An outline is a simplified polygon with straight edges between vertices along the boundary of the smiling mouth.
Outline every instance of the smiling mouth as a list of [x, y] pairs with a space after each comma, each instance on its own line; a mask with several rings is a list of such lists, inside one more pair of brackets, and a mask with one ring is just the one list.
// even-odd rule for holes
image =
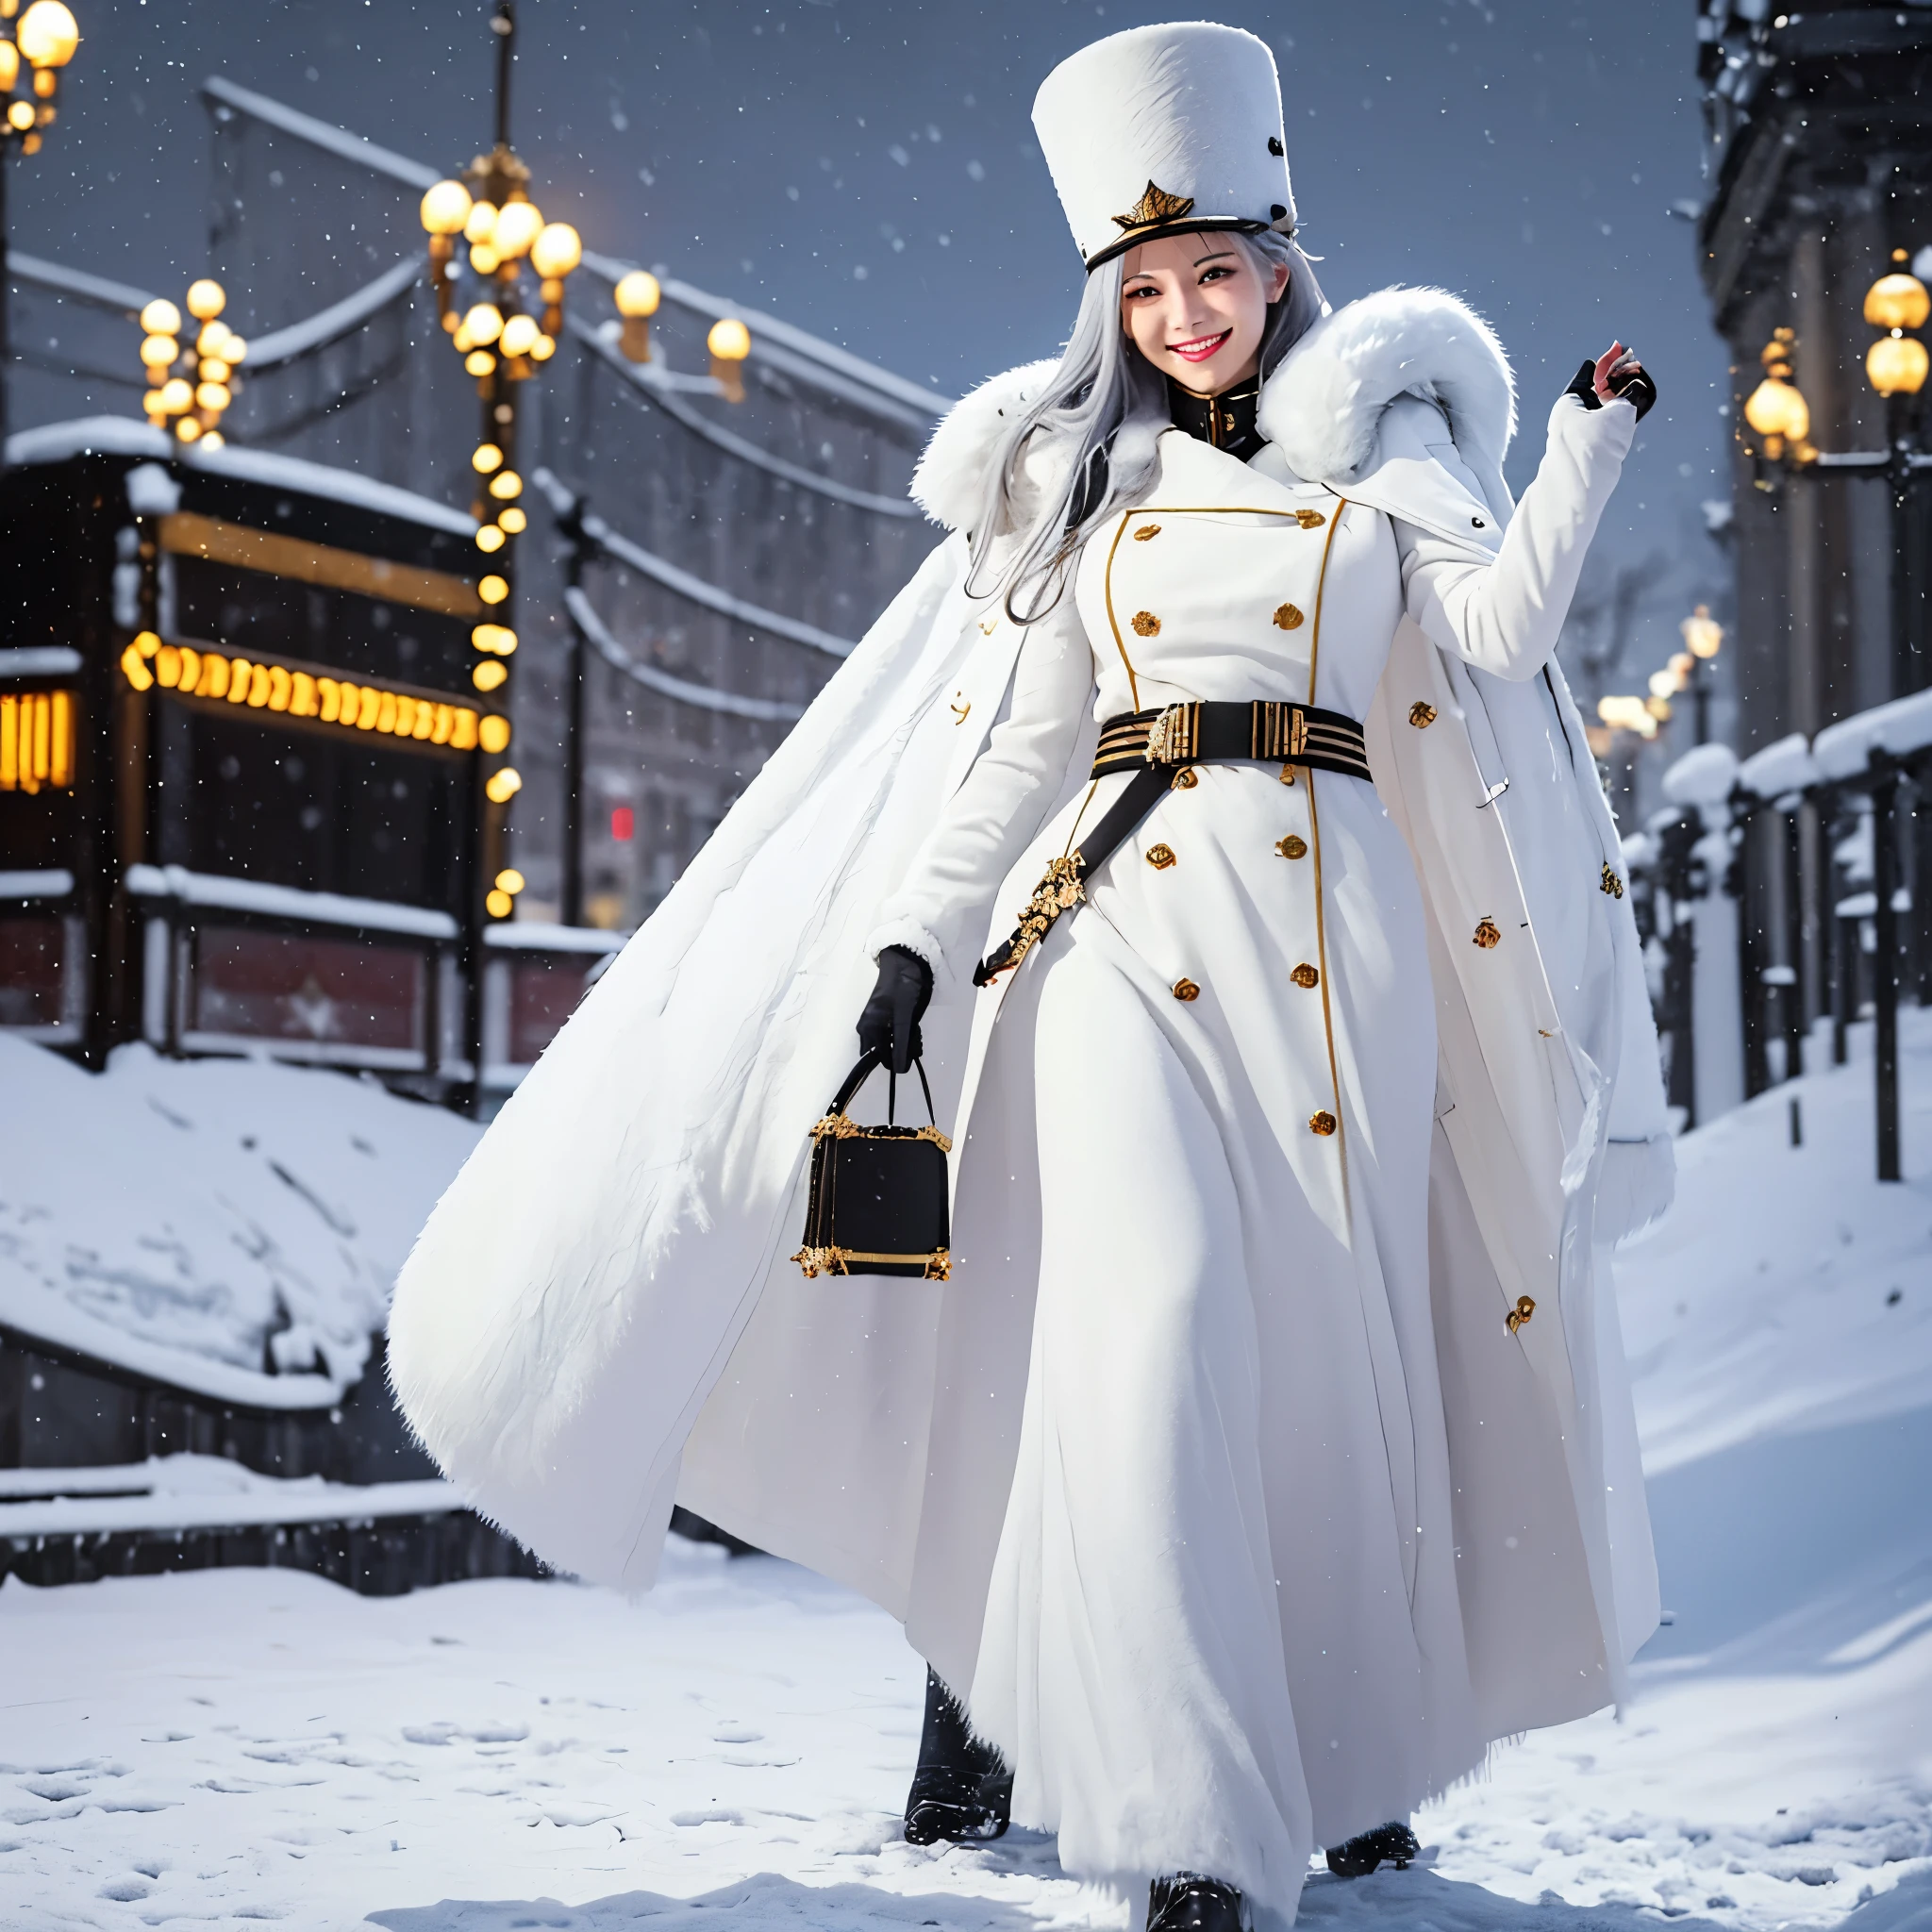
[[1184, 342], [1168, 344], [1169, 351], [1191, 362], [1201, 362], [1212, 357], [1226, 343], [1233, 332], [1231, 327], [1213, 335], [1197, 338]]

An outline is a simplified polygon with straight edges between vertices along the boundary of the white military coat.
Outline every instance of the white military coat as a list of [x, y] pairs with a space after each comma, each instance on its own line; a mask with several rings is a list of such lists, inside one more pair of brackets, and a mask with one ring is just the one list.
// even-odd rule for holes
[[[1392, 291], [1325, 319], [1268, 382], [1260, 422], [1275, 446], [1252, 467], [1169, 435], [1155, 495], [1084, 559], [1073, 608], [1025, 639], [965, 593], [958, 536], [908, 585], [517, 1092], [437, 1210], [399, 1284], [389, 1359], [404, 1406], [444, 1467], [486, 1512], [564, 1568], [641, 1588], [674, 1495], [747, 1538], [854, 1584], [883, 1603], [1026, 1767], [1022, 1690], [989, 1667], [989, 1631], [1012, 1677], [1020, 1601], [1001, 1536], [1030, 1481], [1023, 1416], [1036, 1402], [1043, 1069], [1043, 999], [1084, 984], [1181, 1063], [1233, 1185], [1203, 1237], [1229, 1233], [1251, 1288], [1288, 1255], [1323, 1285], [1320, 1306], [1257, 1294], [1266, 1541], [1322, 1549], [1352, 1573], [1324, 1592], [1272, 1552], [1297, 1608], [1278, 1625], [1292, 1731], [1272, 1719], [1274, 1804], [1289, 1843], [1225, 1875], [1291, 1912], [1294, 1849], [1379, 1822], [1466, 1769], [1489, 1739], [1597, 1707], [1655, 1621], [1655, 1582], [1613, 1313], [1598, 1290], [1600, 1242], [1662, 1205], [1670, 1171], [1654, 1044], [1610, 820], [1559, 674], [1538, 676], [1629, 435], [1629, 409], [1558, 405], [1544, 466], [1515, 520], [1498, 468], [1513, 417], [1506, 365], [1482, 325], [1447, 296]], [[800, 1279], [784, 1259], [799, 1239], [805, 1132], [849, 1058], [869, 938], [912, 940], [942, 967], [925, 1031], [942, 1109], [963, 1114], [951, 1283]], [[1172, 697], [1308, 696], [1366, 719], [1376, 784], [1218, 769], [1163, 805], [1033, 967], [977, 997], [958, 969], [1005, 930], [1083, 793], [1094, 716]], [[973, 497], [991, 441], [1030, 379], [1023, 371], [959, 407], [923, 466], [924, 499], [941, 515]], [[1099, 1191], [1094, 1226], [1131, 1229], [1138, 1201]], [[1351, 1687], [1319, 1659], [1324, 1632], [1349, 1648]], [[1105, 964], [1084, 982], [1055, 956]], [[1094, 1003], [1061, 1000], [1074, 1029]]]

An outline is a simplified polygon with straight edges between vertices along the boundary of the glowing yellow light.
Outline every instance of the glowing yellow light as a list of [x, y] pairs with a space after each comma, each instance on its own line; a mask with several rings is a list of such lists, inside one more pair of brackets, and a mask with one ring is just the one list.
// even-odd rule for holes
[[198, 374], [203, 382], [227, 383], [232, 373], [229, 363], [217, 357], [205, 357], [200, 359]]
[[506, 868], [497, 874], [494, 882], [496, 889], [513, 896], [525, 890], [526, 882], [524, 874], [514, 868]]
[[508, 746], [511, 737], [510, 720], [499, 714], [489, 714], [480, 719], [476, 740], [484, 751], [492, 755], [501, 753]]
[[464, 317], [463, 327], [473, 341], [481, 345], [488, 345], [496, 341], [503, 332], [504, 319], [499, 309], [491, 303], [479, 303], [472, 308]]
[[467, 188], [459, 180], [446, 179], [434, 184], [423, 196], [420, 208], [422, 225], [431, 235], [451, 237], [463, 232], [472, 211], [473, 199]]
[[1868, 378], [1880, 395], [1915, 394], [1923, 388], [1928, 375], [1928, 353], [1924, 343], [1913, 337], [1887, 336], [1873, 343], [1866, 359]]
[[198, 408], [219, 414], [228, 407], [231, 400], [231, 392], [225, 384], [205, 381], [195, 390], [195, 399]]
[[1744, 413], [1749, 425], [1764, 437], [1777, 436], [1796, 442], [1809, 433], [1808, 407], [1797, 388], [1777, 376], [1768, 376], [1761, 381], [1746, 402]]
[[[499, 889], [493, 889], [486, 896], [486, 908], [491, 917], [499, 919], [508, 918], [513, 910], [514, 903], [510, 895]], [[504, 800], [496, 799], [500, 803]]]
[[530, 355], [532, 359], [540, 362], [546, 361], [554, 355], [556, 348], [555, 340], [549, 334], [540, 333], [531, 348]]
[[491, 496], [500, 500], [513, 499], [522, 493], [524, 484], [519, 475], [513, 471], [505, 469], [491, 477], [489, 486], [489, 491]]
[[17, 84], [20, 67], [20, 58], [17, 46], [11, 42], [0, 41], [0, 92], [10, 92]]
[[1932, 296], [1917, 277], [1907, 273], [1890, 273], [1874, 281], [1864, 297], [1863, 318], [1869, 325], [1885, 329], [1916, 329], [1924, 325], [1932, 312]]
[[497, 209], [493, 204], [486, 200], [477, 200], [472, 204], [461, 229], [465, 239], [474, 244], [489, 242], [497, 220]]
[[179, 441], [184, 443], [194, 442], [202, 433], [202, 425], [193, 416], [183, 415], [175, 422], [175, 433]]
[[496, 220], [490, 242], [504, 259], [517, 259], [529, 251], [544, 225], [541, 215], [535, 205], [525, 200], [512, 200], [503, 208]]
[[185, 378], [176, 377], [168, 381], [159, 391], [160, 408], [169, 415], [179, 415], [193, 406], [193, 389]]
[[506, 656], [513, 652], [517, 644], [517, 638], [513, 630], [497, 624], [486, 622], [474, 626], [472, 634], [473, 646], [480, 650]]
[[493, 658], [484, 660], [475, 665], [472, 675], [473, 683], [478, 691], [488, 692], [498, 689], [507, 681], [508, 674], [506, 666]]
[[180, 312], [174, 304], [163, 299], [158, 299], [148, 303], [141, 311], [141, 325], [148, 334], [158, 336], [177, 336], [180, 330], [182, 318]]
[[504, 602], [509, 594], [509, 585], [504, 577], [494, 573], [482, 577], [477, 586], [477, 594], [486, 604], [494, 605]]
[[660, 304], [661, 291], [657, 278], [646, 271], [637, 270], [625, 275], [615, 285], [613, 298], [620, 315], [626, 318], [646, 318], [656, 313]]
[[36, 68], [59, 68], [71, 60], [79, 43], [79, 30], [73, 12], [58, 0], [35, 0], [20, 18], [15, 33], [21, 56]]
[[501, 333], [501, 352], [508, 357], [526, 357], [534, 346], [540, 333], [539, 325], [532, 317], [519, 314], [507, 319]]
[[473, 454], [472, 459], [473, 467], [478, 473], [487, 475], [500, 467], [504, 460], [503, 450], [493, 443], [486, 442], [479, 445]]
[[708, 335], [707, 344], [711, 357], [722, 361], [741, 361], [749, 355], [751, 344], [750, 333], [743, 322], [736, 318], [724, 317], [714, 323]]
[[1648, 680], [1648, 688], [1653, 696], [1666, 699], [1674, 694], [1678, 688], [1674, 674], [1667, 668], [1652, 674]]
[[140, 350], [140, 358], [144, 366], [153, 369], [165, 369], [177, 358], [179, 352], [178, 342], [174, 337], [151, 333], [143, 339]]
[[215, 317], [205, 323], [196, 339], [196, 354], [202, 357], [224, 356], [233, 334], [225, 324]]
[[527, 525], [527, 516], [520, 507], [512, 505], [505, 508], [498, 514], [498, 523], [502, 529], [512, 535], [520, 534]]
[[238, 335], [230, 333], [225, 337], [221, 353], [224, 358], [235, 365], [240, 365], [245, 358], [248, 352], [247, 341]]
[[1687, 651], [1674, 654], [1669, 660], [1669, 667], [1673, 675], [1677, 681], [1677, 687], [1680, 691], [1687, 686], [1693, 673], [1695, 658]]
[[220, 315], [225, 305], [225, 292], [218, 282], [210, 278], [200, 278], [192, 284], [187, 293], [186, 304], [189, 313], [199, 321], [208, 322]]
[[487, 243], [472, 244], [469, 252], [470, 263], [474, 272], [482, 276], [493, 276], [500, 267], [502, 258], [494, 247]]
[[1700, 604], [1695, 608], [1691, 616], [1682, 621], [1679, 627], [1689, 652], [1694, 658], [1708, 659], [1718, 656], [1725, 634], [1722, 625], [1712, 619], [1707, 606]]
[[225, 447], [225, 438], [219, 430], [208, 427], [199, 439], [198, 447], [204, 450]]
[[469, 375], [480, 378], [491, 375], [497, 366], [497, 358], [486, 349], [477, 348], [471, 351], [465, 358], [464, 367]]
[[486, 553], [492, 553], [501, 548], [507, 540], [505, 532], [495, 525], [485, 525], [478, 527], [475, 540], [478, 548]]
[[7, 111], [7, 123], [17, 131], [25, 131], [33, 126], [36, 112], [30, 103], [17, 99], [9, 105]]
[[156, 680], [137, 648], [131, 642], [122, 654], [121, 664], [130, 685], [137, 691], [145, 691], [151, 688]]
[[486, 796], [493, 803], [504, 804], [522, 788], [521, 775], [511, 767], [505, 766], [493, 773], [485, 785]]
[[164, 420], [166, 412], [162, 400], [162, 390], [151, 388], [142, 393], [142, 406], [151, 421], [158, 423]]
[[582, 259], [582, 244], [577, 231], [568, 224], [558, 222], [543, 226], [531, 247], [531, 261], [538, 274], [547, 279], [560, 279], [574, 271]]

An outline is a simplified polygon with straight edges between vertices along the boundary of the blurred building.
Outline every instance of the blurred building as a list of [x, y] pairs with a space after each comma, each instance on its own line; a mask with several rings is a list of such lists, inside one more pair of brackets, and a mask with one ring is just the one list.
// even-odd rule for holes
[[[1898, 441], [1917, 444], [1923, 397], [1881, 397], [1867, 375], [1867, 353], [1880, 331], [1863, 317], [1867, 291], [1877, 278], [1913, 263], [1932, 270], [1932, 131], [1924, 106], [1932, 90], [1932, 8], [1839, 1], [1781, 11], [1764, 0], [1700, 0], [1698, 26], [1709, 193], [1699, 223], [1699, 262], [1716, 325], [1733, 351], [1735, 546], [1738, 591], [1735, 658], [1741, 755], [1797, 731], [1806, 734], [1932, 682], [1932, 480], [1909, 456], [1891, 460]], [[1767, 437], [1746, 420], [1750, 398], [1781, 367], [1804, 414]]]
[[[0, 761], [0, 1024], [98, 1056], [127, 1037], [180, 1051], [255, 1051], [369, 1068], [393, 1082], [447, 1096], [481, 1074], [486, 1107], [534, 1059], [620, 935], [647, 916], [786, 731], [935, 541], [906, 495], [914, 460], [946, 400], [781, 322], [708, 297], [661, 268], [648, 360], [632, 359], [610, 297], [630, 265], [588, 247], [570, 286], [557, 354], [520, 391], [519, 462], [529, 483], [516, 586], [519, 649], [508, 713], [522, 789], [507, 807], [481, 808], [460, 749], [443, 741], [330, 749], [323, 721], [242, 708], [186, 724], [191, 794], [153, 741], [139, 779], [109, 774], [136, 755], [109, 718], [158, 667], [122, 660], [146, 622], [178, 673], [179, 651], [241, 657], [311, 677], [351, 661], [401, 697], [459, 704], [472, 665], [465, 640], [486, 558], [473, 547], [476, 387], [440, 326], [417, 203], [467, 157], [414, 161], [218, 79], [203, 89], [212, 128], [215, 222], [208, 264], [229, 292], [224, 322], [248, 341], [216, 452], [173, 446], [142, 419], [140, 309], [155, 294], [94, 275], [84, 263], [13, 255], [7, 596], [0, 620], [0, 696], [28, 754], [25, 785]], [[326, 974], [264, 967], [209, 1025], [193, 1017], [211, 985], [179, 892], [147, 889], [192, 875], [202, 898], [259, 898], [229, 922], [309, 946], [359, 945], [376, 961]], [[423, 988], [363, 1040], [344, 1028], [410, 925], [435, 918], [456, 937], [414, 933]], [[750, 327], [741, 401], [708, 368], [706, 334], [727, 312]], [[187, 555], [180, 533], [198, 517], [242, 532], [220, 561]], [[188, 718], [220, 701], [139, 691], [154, 719]], [[522, 878], [509, 917], [475, 909], [502, 868]], [[411, 572], [434, 588], [413, 604], [393, 590]], [[129, 600], [152, 574], [152, 619]], [[224, 754], [200, 738], [242, 734]]]

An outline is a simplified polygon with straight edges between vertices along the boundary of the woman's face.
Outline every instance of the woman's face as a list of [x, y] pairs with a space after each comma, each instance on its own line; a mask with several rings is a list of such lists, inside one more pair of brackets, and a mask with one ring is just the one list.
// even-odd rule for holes
[[1122, 301], [1124, 327], [1145, 359], [1197, 395], [1218, 394], [1255, 375], [1269, 306], [1280, 298], [1290, 278], [1287, 264], [1273, 264], [1265, 275], [1258, 271], [1247, 248], [1232, 233], [1209, 231], [1167, 236], [1137, 246], [1125, 256]]

